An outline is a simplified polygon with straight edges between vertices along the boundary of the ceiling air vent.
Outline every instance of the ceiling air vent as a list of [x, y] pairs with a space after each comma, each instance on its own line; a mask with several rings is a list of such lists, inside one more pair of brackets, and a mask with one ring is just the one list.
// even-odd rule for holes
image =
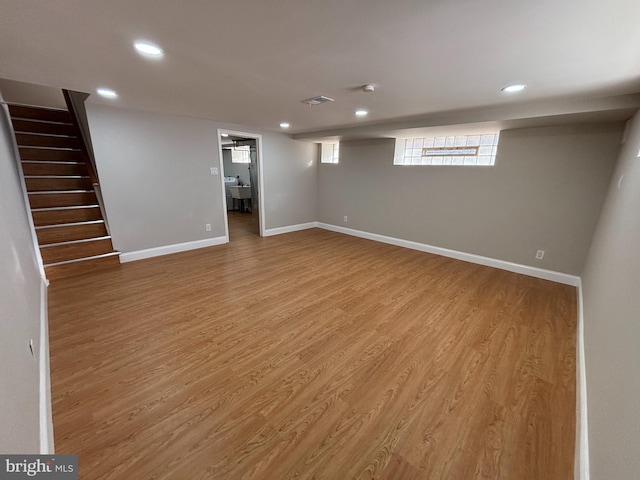
[[305, 103], [309, 105], [317, 105], [322, 104], [328, 102], [333, 102], [334, 100], [335, 99], [325, 96], [318, 96], [313, 98], [307, 99], [302, 101], [302, 103]]

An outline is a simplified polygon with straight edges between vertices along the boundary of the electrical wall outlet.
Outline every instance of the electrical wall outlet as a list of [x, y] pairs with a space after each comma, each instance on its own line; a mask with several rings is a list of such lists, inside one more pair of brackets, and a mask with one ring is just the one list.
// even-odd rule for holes
[[211, 224], [205, 224], [205, 229], [207, 232], [211, 232], [212, 229]]
[[544, 258], [545, 252], [544, 250], [538, 250], [535, 256], [536, 259], [538, 260], [542, 260]]
[[210, 170], [210, 174], [214, 176], [217, 176], [219, 171], [217, 167], [211, 167]]
[[345, 223], [348, 222], [348, 216], [345, 215], [343, 218], [343, 219]]

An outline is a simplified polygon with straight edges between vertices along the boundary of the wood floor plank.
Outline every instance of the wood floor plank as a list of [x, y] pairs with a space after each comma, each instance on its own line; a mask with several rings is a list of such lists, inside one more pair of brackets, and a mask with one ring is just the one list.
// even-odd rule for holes
[[261, 239], [252, 232], [252, 215], [229, 212], [231, 244], [125, 264], [116, 268], [51, 283], [49, 301], [52, 395], [57, 452], [79, 454], [82, 479], [440, 479], [568, 479], [572, 477], [575, 421], [575, 360], [576, 296], [573, 288], [473, 264], [315, 229]]

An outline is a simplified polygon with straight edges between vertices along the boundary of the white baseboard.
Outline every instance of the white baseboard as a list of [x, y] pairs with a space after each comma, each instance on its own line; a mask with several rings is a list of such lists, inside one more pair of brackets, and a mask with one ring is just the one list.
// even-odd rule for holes
[[560, 283], [574, 286], [578, 286], [580, 277], [568, 274], [510, 262], [483, 256], [458, 251], [402, 239], [347, 228], [324, 223], [318, 222], [316, 227], [332, 231], [389, 244], [443, 256], [513, 272]]
[[574, 480], [589, 480], [590, 476], [587, 405], [586, 367], [584, 345], [584, 314], [582, 280], [580, 280], [578, 286], [578, 312], [576, 352], [576, 447], [575, 455], [574, 476]]
[[40, 328], [39, 369], [39, 413], [40, 435], [40, 454], [53, 454], [55, 450], [54, 447], [54, 440], [51, 399], [50, 369], [49, 354], [48, 315], [48, 281], [43, 275], [42, 277], [40, 293], [41, 297]]
[[264, 230], [264, 236], [271, 236], [276, 235], [298, 231], [312, 228], [316, 228], [318, 226], [317, 222], [309, 222], [307, 223], [299, 224], [287, 226], [268, 229]]
[[153, 257], [171, 254], [228, 243], [228, 237], [224, 236], [207, 239], [175, 244], [135, 251], [122, 253], [120, 255], [120, 262], [123, 263], [135, 261]]

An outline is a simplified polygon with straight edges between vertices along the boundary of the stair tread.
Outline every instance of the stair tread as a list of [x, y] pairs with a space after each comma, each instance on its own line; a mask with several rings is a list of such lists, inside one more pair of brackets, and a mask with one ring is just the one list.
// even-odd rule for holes
[[108, 236], [104, 220], [77, 223], [69, 224], [60, 224], [52, 226], [42, 227], [36, 227], [36, 234], [41, 247], [50, 244], [68, 242], [78, 240]]
[[56, 123], [39, 120], [12, 118], [12, 122], [15, 133], [32, 133], [58, 135], [71, 136], [77, 136], [77, 131], [74, 125], [66, 123]]
[[36, 208], [32, 209], [32, 213], [33, 212], [54, 211], [67, 210], [87, 208], [99, 208], [99, 204], [89, 204], [85, 205], [76, 205], [70, 206], [52, 207]]
[[23, 147], [41, 147], [57, 149], [63, 149], [80, 150], [80, 140], [76, 137], [57, 136], [25, 133], [15, 133], [15, 135], [18, 146]]
[[30, 162], [24, 162], [23, 160], [22, 165], [23, 174], [30, 177], [37, 176], [87, 176], [87, 166], [83, 163], [70, 163]]
[[83, 239], [69, 240], [41, 245], [40, 248], [49, 248], [56, 247], [64, 245], [75, 245], [95, 241], [106, 240], [110, 240], [113, 238], [109, 235], [103, 235], [105, 236], [83, 238]]
[[35, 226], [36, 230], [41, 229], [58, 228], [68, 226], [74, 226], [91, 224], [100, 223], [104, 223], [104, 222], [103, 218], [98, 220], [86, 221], [78, 222], [74, 222], [63, 224], [48, 225], [42, 226]]
[[88, 190], [92, 185], [90, 179], [87, 177], [35, 177], [33, 178], [26, 176], [25, 181], [28, 192], [45, 191], [58, 191], [62, 192], [67, 191]]
[[44, 179], [42, 178], [54, 179], [83, 178], [89, 178], [89, 176], [87, 175], [24, 175], [24, 178], [37, 179]]
[[99, 220], [102, 220], [102, 213], [98, 205], [91, 205], [89, 206], [80, 206], [55, 208], [33, 209], [32, 215], [35, 227], [50, 226], [58, 224], [65, 224]]
[[94, 189], [85, 190], [49, 191], [29, 192], [29, 200], [31, 208], [44, 208], [62, 206], [73, 206], [87, 204], [97, 204], [97, 199]]
[[82, 152], [79, 150], [59, 149], [41, 148], [27, 147], [23, 146], [19, 148], [20, 158], [24, 161], [30, 160], [31, 161], [51, 161], [49, 160], [58, 161], [82, 161], [84, 160]]
[[19, 105], [9, 105], [10, 114], [12, 118], [23, 119], [31, 119], [70, 124], [72, 123], [71, 117], [68, 111], [64, 110], [35, 107]]

